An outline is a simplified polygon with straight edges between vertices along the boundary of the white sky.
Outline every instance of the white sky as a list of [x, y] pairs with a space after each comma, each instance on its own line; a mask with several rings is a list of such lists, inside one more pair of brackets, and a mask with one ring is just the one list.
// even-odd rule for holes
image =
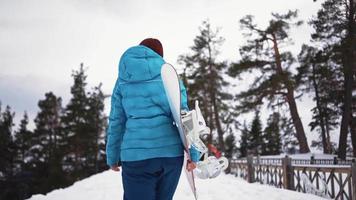
[[[44, 93], [50, 91], [63, 98], [65, 106], [70, 96], [70, 87], [72, 83], [71, 73], [73, 69], [78, 69], [80, 63], [84, 62], [85, 66], [89, 66], [88, 77], [89, 86], [94, 86], [101, 82], [105, 93], [110, 94], [117, 76], [117, 64], [122, 53], [129, 47], [136, 45], [145, 38], [152, 37], [160, 39], [164, 47], [165, 60], [180, 68], [176, 62], [179, 55], [188, 52], [194, 38], [199, 32], [198, 28], [203, 20], [208, 19], [214, 27], [222, 27], [221, 34], [226, 40], [222, 48], [221, 60], [236, 61], [238, 57], [238, 48], [245, 43], [239, 28], [239, 19], [248, 14], [255, 15], [256, 21], [262, 27], [269, 21], [271, 12], [285, 12], [289, 9], [299, 9], [300, 19], [307, 20], [315, 15], [321, 4], [309, 0], [271, 0], [267, 1], [255, 0], [193, 0], [132, 0], [128, 1], [116, 0], [0, 0], [0, 96], [3, 106], [10, 105], [17, 114], [16, 123], [21, 118], [24, 110], [29, 111], [31, 121], [36, 116], [38, 99], [44, 99]], [[311, 28], [306, 24], [291, 33], [296, 44], [289, 49], [296, 54], [300, 51], [301, 44], [309, 41]], [[309, 132], [310, 109], [314, 104], [309, 99], [298, 104], [306, 132]], [[108, 103], [106, 107], [107, 113], [109, 109]], [[247, 84], [240, 81], [241, 85]]]

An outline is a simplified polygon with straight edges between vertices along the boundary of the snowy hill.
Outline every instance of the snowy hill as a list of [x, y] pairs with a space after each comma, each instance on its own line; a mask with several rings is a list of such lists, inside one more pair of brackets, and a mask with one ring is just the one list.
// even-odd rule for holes
[[[322, 200], [323, 198], [311, 195], [285, 190], [279, 189], [269, 186], [257, 184], [259, 183], [250, 184], [243, 180], [230, 175], [222, 175], [217, 178], [209, 180], [197, 180], [197, 184], [199, 196], [199, 200], [232, 200], [236, 199], [241, 200], [304, 200]], [[79, 181], [67, 188], [55, 190], [45, 195], [35, 195], [29, 200], [60, 200], [64, 199], [87, 200], [103, 200], [122, 199], [123, 191], [121, 181], [121, 173], [110, 171], [106, 171], [102, 173], [94, 175], [86, 179]], [[175, 195], [174, 200], [193, 200], [193, 197], [183, 172]]]

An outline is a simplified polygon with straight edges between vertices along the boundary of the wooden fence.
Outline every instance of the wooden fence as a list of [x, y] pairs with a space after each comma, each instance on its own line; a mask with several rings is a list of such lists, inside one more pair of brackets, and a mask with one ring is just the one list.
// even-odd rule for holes
[[248, 181], [249, 183], [258, 182], [281, 188], [292, 190], [305, 193], [309, 193], [337, 200], [356, 200], [356, 164], [353, 160], [338, 162], [337, 160], [317, 159], [304, 160], [300, 159], [292, 159], [287, 156], [281, 159], [275, 158], [262, 158], [249, 156], [246, 158], [230, 160], [231, 173]]

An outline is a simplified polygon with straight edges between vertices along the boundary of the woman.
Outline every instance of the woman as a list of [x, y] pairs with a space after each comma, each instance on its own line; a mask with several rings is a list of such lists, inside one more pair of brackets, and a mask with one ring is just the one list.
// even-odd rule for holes
[[[172, 117], [160, 74], [161, 68], [165, 62], [163, 59], [163, 48], [160, 40], [149, 38], [142, 41], [140, 45], [129, 48], [121, 57], [119, 65], [119, 75], [114, 88], [111, 101], [111, 110], [109, 118], [109, 125], [107, 133], [107, 162], [112, 170], [119, 171], [122, 165], [122, 175], [124, 191], [124, 200], [168, 200], [172, 199], [178, 183], [183, 163], [183, 146], [176, 127], [174, 126]], [[185, 86], [181, 83], [182, 108], [188, 110]]]

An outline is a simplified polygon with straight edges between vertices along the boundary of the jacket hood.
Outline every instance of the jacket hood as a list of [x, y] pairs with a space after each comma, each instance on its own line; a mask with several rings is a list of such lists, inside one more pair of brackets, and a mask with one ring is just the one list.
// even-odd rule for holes
[[142, 45], [138, 45], [130, 48], [127, 50], [125, 52], [122, 56], [119, 63], [119, 79], [123, 81], [129, 82], [133, 82], [144, 81], [150, 80], [160, 76], [161, 67], [165, 62], [161, 56], [149, 48]]

